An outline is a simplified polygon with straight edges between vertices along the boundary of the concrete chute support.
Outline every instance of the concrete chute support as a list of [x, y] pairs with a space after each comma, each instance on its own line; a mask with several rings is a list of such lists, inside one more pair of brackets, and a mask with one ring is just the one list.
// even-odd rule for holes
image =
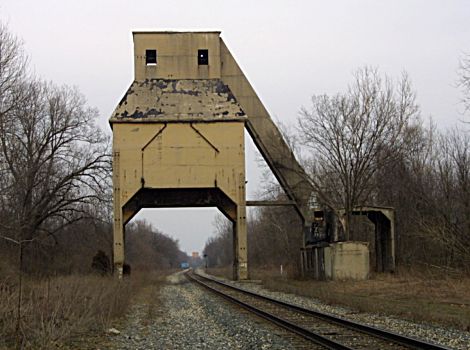
[[114, 242], [114, 262], [118, 273], [122, 273], [125, 255], [124, 242], [124, 225], [142, 208], [204, 206], [216, 206], [233, 222], [234, 252], [234, 279], [248, 279], [246, 225], [244, 126], [249, 133], [305, 224], [306, 230], [310, 229], [308, 214], [308, 202], [312, 189], [303, 176], [304, 172], [233, 57], [220, 37], [220, 32], [162, 32], [134, 32], [134, 80], [110, 118], [113, 135]]
[[304, 229], [310, 231], [312, 220], [309, 205], [309, 201], [314, 189], [308, 181], [304, 170], [300, 165], [264, 106], [238, 65], [225, 44], [221, 38], [221, 72], [222, 80], [228, 85], [247, 115], [246, 128], [252, 139], [289, 199], [300, 216], [304, 224]]

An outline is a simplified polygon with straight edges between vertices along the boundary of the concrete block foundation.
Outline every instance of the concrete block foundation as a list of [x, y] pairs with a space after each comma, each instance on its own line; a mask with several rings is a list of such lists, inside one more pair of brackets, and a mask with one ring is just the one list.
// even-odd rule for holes
[[370, 270], [368, 242], [336, 242], [338, 243], [333, 243], [329, 246], [324, 248], [325, 272], [326, 279], [337, 280], [366, 280], [369, 276]]
[[364, 280], [368, 279], [370, 271], [369, 246], [368, 242], [335, 242], [327, 245], [319, 246], [311, 246], [302, 250], [302, 263], [304, 271], [310, 271], [309, 275], [314, 278], [320, 280]]

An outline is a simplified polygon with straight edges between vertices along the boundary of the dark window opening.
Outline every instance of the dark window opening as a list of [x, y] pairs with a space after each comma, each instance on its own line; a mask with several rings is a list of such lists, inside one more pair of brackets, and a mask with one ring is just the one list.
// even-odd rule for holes
[[146, 56], [145, 54], [146, 61], [146, 65], [156, 65], [157, 63], [157, 51], [155, 50], [146, 50]]
[[198, 52], [198, 65], [208, 65], [208, 50], [206, 49], [199, 49]]

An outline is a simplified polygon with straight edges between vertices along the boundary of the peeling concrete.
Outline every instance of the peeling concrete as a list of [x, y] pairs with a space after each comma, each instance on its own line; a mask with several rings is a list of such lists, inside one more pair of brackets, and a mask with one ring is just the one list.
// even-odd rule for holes
[[228, 86], [219, 79], [148, 79], [139, 82], [134, 81], [116, 108], [110, 121], [121, 121], [125, 119], [160, 119], [164, 118], [185, 120], [196, 117], [204, 119], [217, 120], [228, 118], [243, 118], [247, 116], [238, 103]]

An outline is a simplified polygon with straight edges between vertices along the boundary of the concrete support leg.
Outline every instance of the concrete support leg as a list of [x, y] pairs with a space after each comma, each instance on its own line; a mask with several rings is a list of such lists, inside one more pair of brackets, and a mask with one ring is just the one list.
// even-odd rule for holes
[[394, 224], [395, 224], [393, 220], [390, 220], [390, 229], [388, 233], [387, 242], [388, 261], [387, 268], [388, 272], [394, 272], [396, 267], [395, 252], [395, 228]]
[[248, 279], [247, 249], [247, 241], [246, 218], [246, 207], [239, 205], [237, 208], [237, 221], [233, 225], [233, 248], [234, 252], [233, 273], [233, 280], [244, 280]]
[[313, 234], [312, 231], [312, 223], [310, 222], [303, 221], [303, 233], [302, 231], [303, 237], [303, 242], [300, 255], [300, 260], [301, 276], [304, 277], [306, 276], [308, 272], [307, 253], [306, 248], [305, 250], [306, 244], [310, 239], [311, 239]]
[[120, 202], [120, 182], [119, 173], [120, 153], [116, 151], [113, 154], [113, 212], [114, 216], [113, 231], [113, 251], [114, 273], [120, 280], [123, 274], [124, 256], [124, 236], [123, 213]]
[[114, 264], [114, 268], [115, 274], [120, 280], [123, 274], [124, 256], [124, 227], [122, 224], [122, 214], [120, 210], [118, 214], [115, 210], [114, 219], [113, 237], [114, 243], [113, 248]]
[[305, 252], [305, 248], [302, 248], [300, 254], [300, 261], [301, 273], [301, 277], [305, 277], [306, 275], [306, 267]]

